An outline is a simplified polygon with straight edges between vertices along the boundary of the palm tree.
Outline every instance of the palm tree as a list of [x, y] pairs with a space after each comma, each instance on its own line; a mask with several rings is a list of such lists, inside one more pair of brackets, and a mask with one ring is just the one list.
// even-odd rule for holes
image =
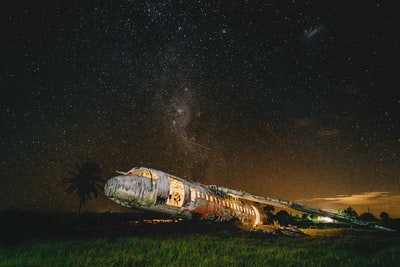
[[79, 198], [79, 203], [78, 214], [80, 214], [82, 204], [88, 201], [89, 199], [98, 197], [100, 192], [103, 188], [102, 184], [106, 183], [101, 176], [101, 170], [100, 166], [96, 163], [90, 162], [84, 162], [80, 164], [76, 163], [77, 172], [73, 171], [68, 171], [70, 177], [62, 179], [63, 186], [67, 186], [65, 190], [66, 193], [69, 194], [76, 192]]

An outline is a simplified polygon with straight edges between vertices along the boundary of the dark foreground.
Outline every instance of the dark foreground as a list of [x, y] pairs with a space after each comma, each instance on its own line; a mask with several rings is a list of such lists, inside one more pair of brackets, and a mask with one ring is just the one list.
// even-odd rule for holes
[[190, 265], [197, 266], [396, 266], [400, 260], [400, 236], [359, 229], [305, 229], [308, 236], [300, 237], [277, 236], [243, 231], [232, 225], [219, 225], [182, 222], [169, 223], [165, 222], [153, 223], [142, 223], [147, 218], [141, 218], [141, 223], [135, 223], [135, 215], [110, 215], [107, 221], [103, 218], [90, 219], [82, 217], [77, 218], [67, 217], [48, 219], [41, 222], [37, 218], [35, 223], [27, 223], [31, 220], [27, 217], [24, 222], [9, 224], [16, 219], [1, 217], [1, 226], [0, 266], [186, 266]]

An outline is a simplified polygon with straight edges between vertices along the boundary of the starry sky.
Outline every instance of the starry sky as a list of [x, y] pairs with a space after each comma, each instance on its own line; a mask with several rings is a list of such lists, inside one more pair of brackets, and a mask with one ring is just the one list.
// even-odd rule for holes
[[[0, 134], [0, 209], [15, 208], [33, 210], [69, 211], [77, 208], [78, 200], [64, 194], [60, 179], [67, 176], [77, 163], [92, 161], [101, 165], [105, 180], [113, 176], [116, 170], [126, 171], [135, 166], [146, 166], [162, 170], [180, 177], [283, 199], [298, 200], [316, 207], [330, 210], [352, 206], [360, 213], [370, 211], [378, 216], [382, 210], [400, 218], [400, 97], [398, 85], [398, 58], [399, 44], [394, 7], [383, 1], [364, 1], [360, 4], [337, 1], [93, 1], [74, 1], [57, 1], [41, 6], [35, 2], [1, 7], [0, 26], [0, 115], [2, 128]], [[113, 203], [102, 197], [83, 206], [83, 210], [100, 211], [118, 210]]]

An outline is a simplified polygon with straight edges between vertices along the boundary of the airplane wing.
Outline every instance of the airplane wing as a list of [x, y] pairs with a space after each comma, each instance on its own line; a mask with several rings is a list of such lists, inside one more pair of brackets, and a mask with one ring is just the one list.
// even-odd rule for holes
[[390, 228], [385, 227], [373, 224], [372, 225], [360, 220], [345, 217], [341, 215], [331, 212], [315, 208], [296, 202], [273, 198], [270, 197], [251, 194], [244, 191], [235, 190], [227, 188], [210, 185], [209, 187], [211, 190], [220, 194], [225, 194], [235, 198], [239, 198], [244, 200], [267, 205], [280, 206], [278, 207], [289, 208], [308, 213], [331, 218], [340, 221], [369, 228], [374, 230], [378, 230], [388, 232], [397, 232]]

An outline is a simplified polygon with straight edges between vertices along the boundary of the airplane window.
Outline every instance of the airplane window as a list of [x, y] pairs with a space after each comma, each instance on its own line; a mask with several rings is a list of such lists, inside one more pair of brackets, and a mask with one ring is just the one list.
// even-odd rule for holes
[[195, 188], [190, 187], [190, 197], [192, 202], [195, 202], [196, 200], [196, 192]]

